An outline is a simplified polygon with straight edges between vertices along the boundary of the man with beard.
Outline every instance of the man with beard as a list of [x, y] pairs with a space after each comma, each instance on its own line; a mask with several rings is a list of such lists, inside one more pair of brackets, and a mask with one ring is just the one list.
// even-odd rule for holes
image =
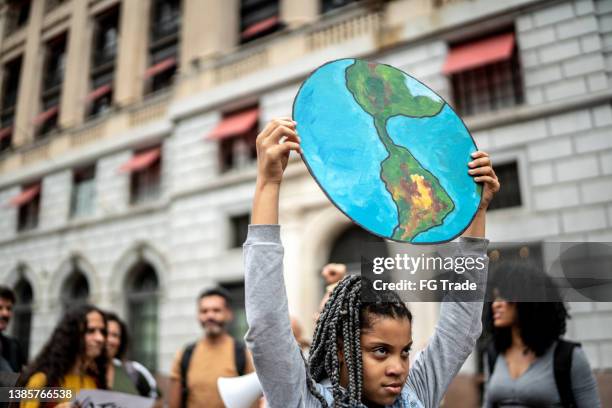
[[217, 378], [222, 377], [230, 377], [243, 375], [254, 371], [252, 360], [243, 342], [233, 338], [227, 331], [227, 324], [232, 320], [233, 314], [231, 309], [229, 293], [221, 287], [203, 291], [198, 298], [198, 319], [204, 330], [204, 335], [199, 341], [188, 345], [177, 353], [170, 373], [171, 385], [169, 396], [170, 408], [195, 408], [200, 407], [223, 408], [224, 405], [217, 389]]
[[15, 296], [13, 291], [8, 287], [0, 285], [0, 372], [20, 372], [23, 366], [27, 361], [19, 342], [14, 338], [3, 334], [7, 328], [13, 313], [13, 306], [15, 302]]

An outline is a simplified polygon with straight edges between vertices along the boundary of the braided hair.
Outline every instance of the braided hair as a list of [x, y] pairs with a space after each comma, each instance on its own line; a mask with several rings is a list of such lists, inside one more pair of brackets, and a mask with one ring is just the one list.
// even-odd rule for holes
[[[390, 317], [396, 319], [406, 318], [412, 323], [412, 314], [396, 293], [391, 291], [371, 293], [378, 300], [374, 302], [362, 302], [362, 279], [358, 276], [346, 276], [336, 287], [327, 301], [317, 322], [306, 370], [308, 387], [309, 391], [319, 400], [324, 408], [329, 408], [329, 405], [314, 384], [328, 377], [331, 382], [334, 401], [333, 408], [345, 408], [361, 406], [363, 379], [363, 373], [360, 335], [363, 329], [372, 328], [372, 317]], [[342, 349], [348, 375], [348, 383], [345, 391], [340, 385], [340, 372], [341, 364], [338, 358], [339, 347]], [[364, 289], [371, 288], [371, 285], [363, 285]]]

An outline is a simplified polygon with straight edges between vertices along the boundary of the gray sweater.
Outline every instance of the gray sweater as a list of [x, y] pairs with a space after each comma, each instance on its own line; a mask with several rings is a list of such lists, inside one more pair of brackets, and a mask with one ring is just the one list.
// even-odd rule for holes
[[[560, 396], [554, 379], [554, 346], [551, 346], [544, 355], [536, 359], [522, 375], [515, 379], [511, 378], [505, 359], [501, 353], [497, 357], [494, 370], [487, 386], [484, 405], [485, 408], [494, 408], [497, 404], [509, 407], [561, 407]], [[601, 408], [601, 403], [597, 393], [597, 387], [596, 382], [585, 354], [581, 347], [575, 347], [572, 356], [571, 377], [572, 389], [577, 408]]]
[[[297, 343], [292, 334], [283, 275], [283, 247], [280, 240], [280, 225], [251, 225], [244, 247], [246, 302], [246, 311], [249, 328], [245, 338], [248, 347], [252, 353], [254, 364], [269, 406], [273, 408], [300, 408], [321, 407], [320, 402], [309, 392], [306, 381], [306, 369]], [[438, 407], [449, 384], [473, 349], [481, 331], [482, 302], [456, 302], [450, 301], [442, 302], [440, 319], [434, 333], [427, 346], [418, 356], [410, 368], [408, 379], [393, 407], [428, 408]], [[458, 255], [486, 257], [487, 239], [460, 238]], [[483, 287], [486, 281], [487, 267], [481, 270], [474, 270], [463, 275]], [[325, 382], [316, 386], [331, 405], [332, 398], [329, 386]]]

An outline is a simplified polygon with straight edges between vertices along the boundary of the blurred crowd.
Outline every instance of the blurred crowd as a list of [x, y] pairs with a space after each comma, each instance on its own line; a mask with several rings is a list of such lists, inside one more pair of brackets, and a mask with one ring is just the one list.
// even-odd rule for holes
[[[102, 310], [92, 305], [80, 305], [67, 310], [36, 357], [28, 362], [19, 341], [5, 333], [12, 316], [12, 309], [16, 300], [13, 291], [5, 286], [0, 286], [0, 371], [4, 386], [13, 386], [7, 378], [13, 378], [17, 385], [29, 388], [60, 387], [72, 390], [74, 396], [82, 389], [105, 389], [150, 398], [156, 406], [167, 406], [171, 408], [225, 407], [217, 384], [218, 378], [243, 376], [254, 372], [253, 360], [242, 339], [232, 337], [227, 328], [233, 318], [232, 301], [228, 292], [220, 287], [206, 289], [197, 297], [197, 317], [204, 333], [194, 342], [177, 351], [172, 365], [167, 395], [163, 396], [154, 375], [140, 363], [128, 359], [129, 331], [124, 321], [114, 312]], [[485, 326], [488, 339], [485, 355], [487, 383], [482, 402], [484, 408], [511, 406], [518, 401], [527, 401], [529, 407], [544, 406], [537, 402], [559, 397], [563, 407], [600, 407], [596, 383], [586, 356], [578, 344], [563, 339], [569, 314], [563, 302], [512, 302], [520, 290], [516, 283], [537, 284], [538, 272], [523, 264], [507, 263], [497, 270], [491, 285], [494, 300], [485, 307]], [[348, 273], [345, 264], [327, 264], [320, 272], [327, 288], [319, 306], [321, 312], [332, 291]], [[306, 359], [310, 345], [297, 319], [291, 316], [291, 327], [295, 338]], [[50, 407], [63, 408], [75, 407], [73, 403], [68, 400], [51, 403], [24, 401], [16, 406], [24, 408]], [[253, 402], [253, 407], [264, 407], [267, 403], [263, 397]], [[316, 323], [318, 312], [313, 318]]]

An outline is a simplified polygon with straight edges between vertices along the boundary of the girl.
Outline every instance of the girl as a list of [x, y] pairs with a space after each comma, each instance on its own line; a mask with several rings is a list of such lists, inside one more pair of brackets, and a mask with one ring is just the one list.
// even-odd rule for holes
[[106, 388], [106, 373], [107, 359], [105, 351], [106, 321], [104, 314], [94, 306], [88, 305], [83, 305], [67, 312], [54, 330], [50, 338], [34, 361], [26, 370], [27, 388], [39, 389], [45, 387], [59, 387], [71, 391], [71, 397], [60, 403], [40, 403], [36, 401], [24, 401], [20, 403], [20, 408], [33, 408], [44, 407], [67, 408], [72, 406], [69, 400], [74, 399], [81, 389], [87, 389]]
[[[409, 373], [409, 353], [412, 342], [412, 315], [397, 295], [392, 295], [390, 302], [361, 304], [361, 280], [357, 277], [346, 277], [334, 289], [318, 320], [307, 365], [303, 360], [296, 342], [291, 333], [282, 266], [283, 250], [278, 223], [278, 203], [281, 180], [291, 151], [301, 153], [300, 140], [295, 130], [295, 123], [289, 117], [271, 121], [257, 137], [258, 175], [253, 207], [252, 222], [244, 249], [246, 273], [246, 309], [249, 328], [246, 338], [268, 403], [272, 408], [321, 407], [438, 407], [448, 385], [472, 350], [481, 330], [482, 302], [444, 302], [438, 327], [428, 346], [418, 357]], [[475, 181], [485, 183], [479, 211], [459, 244], [463, 256], [485, 256], [487, 241], [483, 239], [486, 209], [499, 185], [487, 154], [477, 151], [468, 165]], [[483, 286], [486, 280], [486, 268], [474, 272], [472, 280]]]
[[[491, 375], [485, 396], [485, 408], [512, 406], [531, 407], [562, 407], [597, 408], [602, 406], [597, 391], [596, 382], [585, 354], [579, 345], [560, 339], [566, 330], [566, 321], [569, 315], [565, 306], [550, 279], [529, 263], [516, 261], [501, 264], [495, 271], [493, 282], [495, 301], [491, 303], [486, 319], [489, 332], [494, 334], [489, 352], [489, 371]], [[567, 350], [570, 385], [559, 383], [556, 377], [557, 352], [562, 353], [563, 347]], [[530, 300], [521, 302], [511, 301], [517, 299]]]

